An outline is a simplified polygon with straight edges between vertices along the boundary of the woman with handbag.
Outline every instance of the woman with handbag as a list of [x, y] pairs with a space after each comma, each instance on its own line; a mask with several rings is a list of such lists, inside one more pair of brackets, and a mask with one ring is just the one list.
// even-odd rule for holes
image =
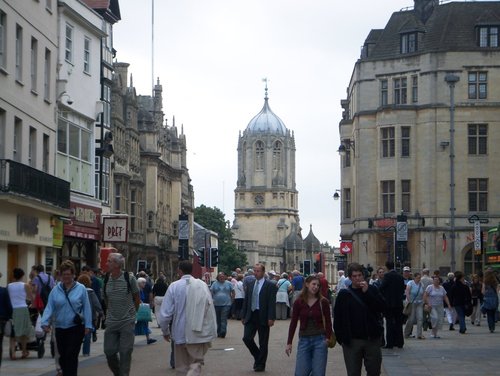
[[150, 306], [148, 302], [148, 294], [145, 289], [147, 281], [144, 277], [138, 277], [137, 282], [139, 289], [139, 294], [141, 301], [141, 303], [137, 312], [137, 319], [135, 327], [135, 335], [145, 335], [147, 340], [148, 345], [155, 343], [158, 340], [150, 338], [151, 331], [148, 326], [150, 321], [152, 321], [151, 310]]
[[324, 376], [326, 373], [326, 368], [328, 352], [328, 347], [333, 347], [335, 338], [333, 333], [329, 300], [321, 296], [319, 278], [315, 276], [308, 276], [300, 294], [293, 304], [292, 317], [289, 328], [288, 339], [285, 351], [288, 357], [292, 350], [292, 342], [298, 322], [300, 319], [299, 338], [299, 343], [297, 349], [297, 353], [295, 371], [295, 376]]
[[32, 298], [32, 293], [30, 285], [22, 280], [26, 273], [21, 268], [15, 268], [13, 271], [14, 282], [8, 284], [7, 289], [12, 306], [13, 311], [12, 316], [12, 331], [10, 339], [10, 347], [9, 352], [11, 361], [16, 359], [16, 342], [19, 342], [21, 346], [22, 354], [23, 359], [29, 356], [29, 352], [27, 350], [27, 343], [34, 331], [30, 317], [28, 305]]
[[441, 338], [437, 334], [438, 331], [442, 326], [444, 315], [444, 306], [443, 302], [446, 302], [448, 308], [452, 309], [451, 308], [450, 302], [447, 296], [446, 290], [440, 285], [441, 279], [437, 274], [432, 277], [433, 283], [426, 288], [423, 299], [424, 301], [424, 308], [430, 315], [432, 330], [431, 338], [437, 339]]
[[50, 292], [47, 304], [43, 313], [41, 325], [43, 329], [48, 333], [51, 329], [52, 325], [55, 329], [55, 334], [57, 349], [59, 353], [59, 363], [64, 376], [76, 376], [78, 368], [78, 357], [84, 336], [92, 331], [92, 315], [91, 308], [86, 288], [83, 284], [75, 281], [75, 266], [70, 260], [66, 260], [60, 265], [61, 281]]
[[487, 317], [488, 326], [491, 333], [495, 332], [495, 324], [496, 314], [498, 307], [499, 301], [498, 296], [499, 288], [498, 281], [493, 271], [486, 271], [484, 278], [482, 289], [483, 299], [483, 303], [481, 307], [482, 313], [486, 313]]
[[406, 310], [408, 314], [408, 318], [404, 330], [405, 338], [416, 337], [411, 335], [414, 323], [417, 322], [417, 339], [426, 339], [422, 334], [423, 314], [423, 300], [424, 290], [421, 281], [421, 274], [417, 272], [418, 273], [414, 273], [414, 279], [408, 282], [406, 289], [406, 305], [404, 310]]

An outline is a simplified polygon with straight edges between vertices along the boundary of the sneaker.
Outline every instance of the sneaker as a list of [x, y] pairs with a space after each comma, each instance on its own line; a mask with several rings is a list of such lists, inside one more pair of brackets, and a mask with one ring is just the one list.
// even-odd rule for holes
[[436, 339], [440, 339], [440, 337], [436, 335], [431, 335], [431, 338]]
[[421, 340], [427, 339], [424, 337], [426, 336], [418, 336], [417, 338]]
[[155, 339], [148, 339], [147, 342], [148, 346], [150, 344], [152, 344], [156, 342], [158, 341]]

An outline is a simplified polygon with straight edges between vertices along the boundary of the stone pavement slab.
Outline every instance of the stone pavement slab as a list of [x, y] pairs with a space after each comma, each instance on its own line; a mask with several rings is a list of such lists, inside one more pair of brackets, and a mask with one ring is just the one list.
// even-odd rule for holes
[[[430, 332], [425, 332], [427, 340], [407, 339], [403, 349], [383, 350], [383, 375], [388, 376], [408, 375], [447, 376], [476, 375], [481, 376], [500, 375], [500, 359], [499, 355], [500, 333], [489, 333], [486, 326], [476, 327], [469, 325], [467, 334], [463, 335], [446, 330], [440, 331], [441, 339], [430, 339]], [[252, 369], [253, 361], [248, 351], [242, 342], [243, 326], [239, 321], [229, 320], [227, 338], [215, 340], [206, 357], [206, 363], [203, 369], [204, 376], [219, 376], [227, 374], [248, 375], [256, 375]], [[164, 341], [159, 330], [152, 325], [152, 338], [158, 339], [157, 343], [147, 346], [144, 335], [137, 337], [134, 349], [131, 375], [166, 376], [175, 375], [175, 371], [169, 367], [170, 351], [170, 344]], [[289, 320], [277, 321], [271, 332], [269, 347], [269, 357], [266, 369], [267, 374], [290, 375], [294, 373], [297, 339], [295, 339], [292, 355], [288, 358], [284, 352], [289, 324]], [[4, 341], [4, 359], [0, 371], [0, 375], [14, 376], [18, 375], [37, 376], [55, 376], [54, 364], [47, 347], [47, 355], [42, 359], [37, 359], [33, 354], [29, 359], [13, 361], [8, 360], [8, 343]], [[102, 352], [102, 342], [103, 332], [99, 331], [97, 343], [92, 344], [91, 356], [87, 358], [80, 357], [79, 376], [111, 375]], [[346, 375], [341, 346], [337, 345], [334, 349], [330, 349], [326, 375], [342, 376]]]

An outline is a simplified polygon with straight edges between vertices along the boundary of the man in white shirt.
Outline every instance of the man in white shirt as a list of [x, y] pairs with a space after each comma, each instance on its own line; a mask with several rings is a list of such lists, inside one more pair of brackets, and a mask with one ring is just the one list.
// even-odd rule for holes
[[[204, 363], [204, 357], [213, 340], [217, 335], [216, 316], [211, 294], [206, 283], [191, 276], [192, 270], [192, 263], [188, 261], [181, 261], [178, 268], [179, 280], [172, 283], [169, 287], [162, 303], [158, 317], [159, 323], [166, 341], [174, 340], [175, 346], [174, 355], [177, 374], [195, 376], [201, 374], [201, 367]], [[172, 333], [168, 326], [172, 321]]]

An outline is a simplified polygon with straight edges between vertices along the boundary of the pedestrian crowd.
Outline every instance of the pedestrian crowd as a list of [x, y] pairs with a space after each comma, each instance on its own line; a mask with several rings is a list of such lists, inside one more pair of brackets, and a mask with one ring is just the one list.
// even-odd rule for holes
[[[390, 260], [371, 275], [363, 265], [351, 262], [346, 271], [338, 271], [337, 286], [333, 290], [322, 272], [306, 276], [297, 270], [286, 273], [267, 272], [264, 264], [259, 263], [243, 272], [239, 267], [227, 275], [220, 271], [212, 283], [193, 277], [193, 264], [187, 260], [178, 263], [178, 279], [169, 284], [163, 272], [155, 280], [144, 270], [135, 275], [125, 270], [125, 259], [121, 253], [110, 253], [107, 260], [107, 274], [84, 265], [79, 275], [72, 261], [64, 261], [52, 275], [47, 274], [43, 265], [34, 266], [27, 277], [21, 268], [13, 269], [11, 281], [6, 287], [0, 287], [0, 355], [4, 336], [9, 338], [9, 356], [11, 360], [26, 359], [33, 348], [39, 356], [46, 340], [50, 341], [51, 353], [55, 360], [55, 376], [77, 376], [79, 355], [89, 356], [92, 343], [97, 341], [97, 329], [104, 329], [103, 352], [112, 375], [129, 376], [135, 337], [144, 335], [148, 346], [158, 341], [151, 337], [150, 322], [155, 318], [165, 340], [171, 343], [170, 365], [178, 375], [200, 375], [208, 349], [216, 338], [223, 339], [227, 336], [229, 319], [240, 320], [243, 326], [243, 341], [253, 361], [253, 371], [262, 373], [266, 370], [271, 330], [277, 320], [290, 320], [287, 340], [283, 352], [289, 356], [296, 350], [295, 376], [322, 376], [327, 374], [328, 348], [341, 345], [348, 376], [361, 375], [363, 366], [369, 376], [381, 375], [382, 349], [403, 348], [407, 340], [439, 340], [443, 334], [442, 326], [445, 321], [450, 332], [458, 329], [459, 335], [466, 335], [468, 325], [480, 326], [485, 317], [489, 332], [493, 333], [499, 317], [499, 277], [493, 269], [466, 277], [462, 271], [447, 274], [444, 281], [437, 270], [431, 274], [428, 268], [414, 273], [408, 265], [398, 271]], [[298, 342], [294, 351], [292, 343], [298, 330]]]

